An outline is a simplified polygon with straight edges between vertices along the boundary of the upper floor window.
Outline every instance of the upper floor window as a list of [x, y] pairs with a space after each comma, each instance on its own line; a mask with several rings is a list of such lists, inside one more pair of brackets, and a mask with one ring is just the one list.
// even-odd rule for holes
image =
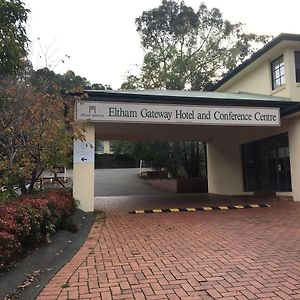
[[296, 82], [298, 82], [299, 84], [300, 80], [300, 52], [295, 52], [295, 68], [296, 78]]
[[283, 56], [281, 56], [275, 60], [272, 62], [271, 62], [272, 80], [272, 88], [273, 90], [285, 84], [285, 78], [284, 65]]

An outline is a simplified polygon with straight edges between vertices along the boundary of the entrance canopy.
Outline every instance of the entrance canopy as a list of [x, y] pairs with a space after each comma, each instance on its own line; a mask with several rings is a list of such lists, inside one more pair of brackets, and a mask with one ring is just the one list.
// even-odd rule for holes
[[[290, 184], [284, 185], [285, 181], [292, 184], [292, 194], [295, 199], [300, 199], [300, 188], [298, 184], [300, 177], [299, 157], [300, 149], [300, 120], [297, 116], [300, 110], [300, 102], [285, 98], [243, 93], [236, 94], [212, 92], [169, 91], [156, 90], [152, 91], [85, 91], [83, 99], [76, 102], [76, 121], [85, 123], [85, 141], [74, 141], [73, 192], [75, 198], [80, 201], [80, 207], [88, 212], [94, 209], [94, 151], [95, 139], [102, 140], [159, 140], [172, 141], [176, 140], [189, 141], [193, 140], [206, 142], [207, 156], [208, 191], [213, 194], [232, 195], [243, 195], [255, 192], [257, 185], [253, 180], [258, 179], [262, 187], [270, 185], [261, 183], [270, 183], [276, 188], [276, 192], [281, 192], [283, 186], [285, 195], [290, 195]], [[257, 167], [253, 166], [254, 160], [259, 165], [262, 161], [268, 165]], [[255, 159], [254, 151], [258, 152], [259, 160]], [[291, 180], [284, 180], [291, 175]], [[273, 185], [278, 181], [279, 185]], [[289, 191], [285, 190], [288, 185]], [[259, 170], [267, 171], [263, 173]], [[284, 143], [279, 142], [283, 139]]]
[[91, 122], [95, 125], [96, 139], [159, 140], [196, 140], [207, 141], [223, 133], [225, 127], [234, 133], [241, 130], [246, 131], [254, 126], [263, 127], [266, 132], [270, 131], [271, 127], [278, 127], [281, 123], [281, 118], [296, 113], [300, 108], [300, 103], [291, 100], [286, 98], [244, 93], [236, 94], [213, 92], [172, 91], [160, 90], [146, 90], [142, 91], [85, 91], [86, 98], [76, 103], [76, 119], [81, 122]]

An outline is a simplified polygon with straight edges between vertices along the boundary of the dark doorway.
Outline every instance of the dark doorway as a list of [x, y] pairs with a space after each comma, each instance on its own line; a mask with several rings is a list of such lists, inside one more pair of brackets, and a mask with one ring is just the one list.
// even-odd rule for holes
[[244, 187], [245, 191], [291, 191], [290, 159], [289, 156], [289, 145], [288, 134], [285, 133], [280, 135], [275, 136], [265, 139], [246, 144], [242, 146], [244, 179]]

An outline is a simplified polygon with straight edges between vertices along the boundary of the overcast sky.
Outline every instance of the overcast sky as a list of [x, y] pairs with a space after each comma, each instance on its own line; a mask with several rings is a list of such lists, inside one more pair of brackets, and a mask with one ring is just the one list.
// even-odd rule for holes
[[[85, 77], [93, 83], [109, 84], [115, 89], [119, 88], [127, 72], [131, 70], [136, 70], [136, 66], [142, 64], [143, 54], [135, 25], [135, 18], [141, 15], [143, 11], [156, 7], [160, 4], [161, 0], [44, 0], [24, 0], [25, 4], [31, 11], [27, 29], [28, 35], [31, 41], [31, 59], [35, 68], [46, 66], [44, 52], [48, 47], [47, 62], [55, 72], [62, 73], [68, 70], [72, 70], [77, 74]], [[241, 22], [245, 24], [245, 31], [260, 34], [270, 34], [275, 36], [282, 32], [300, 34], [299, 22], [300, 0], [275, 1], [253, 0], [249, 1], [237, 0], [208, 0], [204, 2], [209, 8], [216, 7], [220, 9], [225, 18], [233, 22]], [[185, 3], [197, 9], [201, 1], [193, 0], [186, 0]], [[69, 54], [70, 58], [64, 56]]]

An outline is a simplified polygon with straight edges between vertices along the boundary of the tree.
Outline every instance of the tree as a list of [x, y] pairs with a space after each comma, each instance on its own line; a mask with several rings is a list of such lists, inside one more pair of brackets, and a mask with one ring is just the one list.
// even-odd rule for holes
[[2, 80], [1, 90], [0, 92], [3, 96], [3, 100], [0, 110], [0, 155], [1, 183], [9, 187], [16, 185], [20, 185], [22, 193], [26, 193], [34, 189], [34, 184], [44, 170], [49, 170], [58, 165], [65, 164], [68, 157], [68, 153], [72, 151], [73, 139], [82, 139], [82, 128], [73, 122], [74, 108], [74, 104], [70, 99], [62, 98], [58, 92], [49, 93], [34, 87], [26, 77], [17, 76], [14, 80]]
[[30, 80], [31, 84], [37, 88], [40, 88], [41, 90], [45, 89], [49, 92], [64, 90], [65, 91], [71, 91], [75, 89], [88, 90], [100, 90], [111, 89], [109, 85], [103, 85], [100, 83], [95, 83], [91, 84], [86, 78], [75, 74], [75, 72], [69, 70], [64, 74], [59, 74], [45, 67], [37, 70], [38, 71], [31, 72]]
[[[160, 6], [143, 12], [136, 20], [137, 31], [140, 36], [143, 49], [145, 54], [143, 63], [140, 72], [140, 76], [128, 75], [126, 80], [122, 85], [123, 89], [141, 89], [205, 90], [248, 57], [270, 38], [266, 36], [243, 32], [243, 25], [239, 23], [233, 23], [224, 19], [219, 9], [215, 8], [210, 9], [202, 2], [197, 11], [181, 2], [177, 2], [173, 0], [163, 0]], [[205, 174], [205, 144], [197, 141], [185, 141], [181, 142], [170, 142], [169, 159], [170, 172], [175, 176], [182, 174], [181, 166], [186, 176], [195, 177]]]
[[26, 31], [25, 26], [28, 16], [29, 10], [25, 8], [23, 3], [19, 0], [0, 0], [0, 74], [4, 75], [16, 73], [23, 65], [23, 60], [26, 56], [28, 43], [29, 41], [26, 35]]
[[183, 141], [179, 142], [178, 141], [174, 142], [169, 142], [169, 171], [173, 177], [186, 177], [191, 178], [200, 177], [204, 178], [207, 176], [206, 171], [206, 153], [205, 144], [197, 141]]
[[122, 83], [121, 88], [121, 90], [135, 90], [142, 89], [143, 87], [142, 83], [139, 77], [138, 77], [134, 75], [129, 75], [126, 77], [126, 81]]
[[151, 163], [153, 168], [161, 170], [164, 167], [168, 168], [169, 156], [169, 146], [168, 142], [160, 142], [138, 141], [126, 141], [118, 142], [113, 142], [114, 155], [124, 154], [128, 154], [132, 158], [136, 160], [143, 160]]
[[[68, 93], [62, 94], [62, 89], [69, 90], [89, 88], [100, 89], [110, 88], [99, 84], [90, 85], [86, 78], [77, 75], [73, 72], [69, 71], [62, 75], [45, 68], [34, 71], [30, 62], [26, 59], [28, 42], [25, 27], [29, 11], [20, 0], [0, 0], [0, 116], [0, 183], [9, 188], [19, 185], [23, 194], [33, 190], [36, 181], [44, 170], [50, 170], [57, 165], [66, 164], [73, 145], [73, 139], [83, 139], [82, 133], [84, 129], [74, 122], [74, 97], [69, 97]], [[45, 52], [45, 61], [47, 61], [47, 52]]]
[[183, 1], [179, 3], [173, 0], [163, 0], [161, 5], [156, 8], [144, 11], [142, 15], [136, 19], [137, 31], [140, 36], [143, 49], [145, 54], [140, 77], [129, 75], [124, 83], [123, 87], [141, 86], [146, 89], [171, 89], [180, 90], [184, 89], [199, 90], [206, 89], [213, 83], [248, 57], [260, 46], [268, 40], [268, 36], [244, 33], [242, 23], [232, 23], [224, 19], [219, 9], [215, 8], [209, 10], [203, 2], [197, 11], [186, 5]]
[[0, 183], [8, 187], [20, 186], [22, 193], [31, 192], [37, 179], [44, 170], [51, 170], [56, 166], [67, 164], [71, 156], [73, 145], [73, 139], [83, 139], [82, 133], [84, 129], [73, 121], [75, 98], [61, 90], [76, 91], [80, 92], [84, 89], [104, 89], [108, 87], [99, 84], [91, 84], [86, 78], [76, 75], [73, 71], [69, 71], [62, 75], [46, 68], [35, 71], [28, 60], [21, 71], [14, 75], [7, 76], [1, 79], [0, 92], [1, 97], [0, 108]]
[[193, 142], [180, 142], [182, 143], [175, 142], [141, 141], [121, 141], [117, 142], [113, 142], [114, 154], [118, 155], [121, 154], [127, 154], [132, 158], [136, 160], [142, 160], [151, 163], [152, 167], [160, 170], [164, 168], [168, 171], [173, 178], [182, 177], [186, 177], [191, 178], [200, 176], [205, 178], [206, 174], [205, 162], [203, 161], [203, 157], [205, 157], [205, 149], [203, 143]]

